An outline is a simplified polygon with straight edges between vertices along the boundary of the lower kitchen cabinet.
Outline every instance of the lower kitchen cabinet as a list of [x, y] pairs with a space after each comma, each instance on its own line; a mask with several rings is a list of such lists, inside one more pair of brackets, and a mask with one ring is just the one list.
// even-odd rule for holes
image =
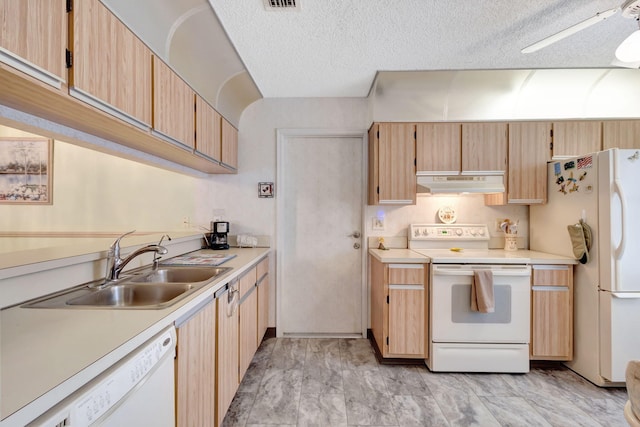
[[426, 322], [427, 278], [425, 264], [391, 264], [383, 263], [374, 257], [370, 255], [371, 277], [371, 327], [375, 342], [382, 356], [386, 358], [426, 358], [426, 336], [427, 326]]
[[177, 346], [175, 366], [176, 370], [176, 426], [215, 426], [215, 384], [216, 326], [216, 308], [211, 298], [202, 305], [197, 307], [191, 312], [176, 321], [177, 337]]
[[535, 360], [560, 360], [567, 361], [573, 359], [573, 265], [532, 265], [531, 326], [530, 359]]
[[239, 375], [240, 379], [244, 376], [258, 347], [258, 343], [257, 339], [258, 333], [258, 294], [256, 286], [256, 269], [254, 266], [239, 279], [240, 298], [239, 309], [239, 333], [240, 337], [239, 354]]
[[267, 256], [260, 261], [257, 266], [257, 277], [258, 311], [258, 326], [257, 345], [259, 346], [265, 335], [268, 328], [269, 316], [269, 257]]
[[222, 289], [216, 293], [217, 305], [217, 354], [216, 361], [217, 365], [216, 382], [216, 425], [220, 426], [238, 388], [240, 382], [239, 371], [239, 317], [238, 306], [239, 296], [238, 283], [235, 281], [228, 284], [226, 288]]

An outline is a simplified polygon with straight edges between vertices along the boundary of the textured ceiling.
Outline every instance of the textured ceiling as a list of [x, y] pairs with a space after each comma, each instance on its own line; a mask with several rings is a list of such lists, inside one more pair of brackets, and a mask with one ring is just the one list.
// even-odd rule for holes
[[636, 21], [617, 15], [537, 52], [525, 55], [520, 52], [522, 48], [604, 10], [619, 6], [623, 0], [477, 0], [473, 1], [415, 0], [299, 0], [300, 11], [266, 11], [261, 0], [208, 0], [244, 64], [264, 97], [367, 97], [377, 71], [429, 70], [533, 69], [611, 67], [616, 47], [639, 26]]

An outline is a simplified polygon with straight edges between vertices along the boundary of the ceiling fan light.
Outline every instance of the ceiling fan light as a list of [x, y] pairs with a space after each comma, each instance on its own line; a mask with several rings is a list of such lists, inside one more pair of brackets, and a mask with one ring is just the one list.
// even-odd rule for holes
[[640, 30], [636, 30], [621, 43], [616, 50], [615, 55], [617, 59], [623, 62], [635, 62], [640, 61]]

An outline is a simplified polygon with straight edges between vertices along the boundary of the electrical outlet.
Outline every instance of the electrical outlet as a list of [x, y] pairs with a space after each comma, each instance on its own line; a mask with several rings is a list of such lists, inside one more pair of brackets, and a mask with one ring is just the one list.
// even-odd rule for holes
[[504, 218], [497, 218], [495, 221], [495, 231], [497, 232], [501, 232], [503, 231], [500, 226], [501, 224], [504, 220]]
[[184, 216], [182, 222], [184, 228], [189, 228], [190, 224], [190, 220], [189, 216]]

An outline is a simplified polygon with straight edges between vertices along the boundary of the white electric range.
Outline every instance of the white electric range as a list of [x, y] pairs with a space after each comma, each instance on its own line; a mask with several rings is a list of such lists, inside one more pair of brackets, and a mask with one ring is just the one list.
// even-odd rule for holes
[[[467, 224], [412, 224], [409, 228], [409, 249], [431, 258], [429, 289], [429, 355], [426, 363], [432, 371], [459, 372], [529, 372], [530, 301], [530, 282], [531, 270], [526, 258], [518, 257], [517, 253], [499, 250], [489, 250], [488, 245], [490, 237], [487, 225]], [[480, 313], [471, 309], [471, 285], [475, 270], [491, 270], [495, 304], [495, 310], [491, 313]]]

